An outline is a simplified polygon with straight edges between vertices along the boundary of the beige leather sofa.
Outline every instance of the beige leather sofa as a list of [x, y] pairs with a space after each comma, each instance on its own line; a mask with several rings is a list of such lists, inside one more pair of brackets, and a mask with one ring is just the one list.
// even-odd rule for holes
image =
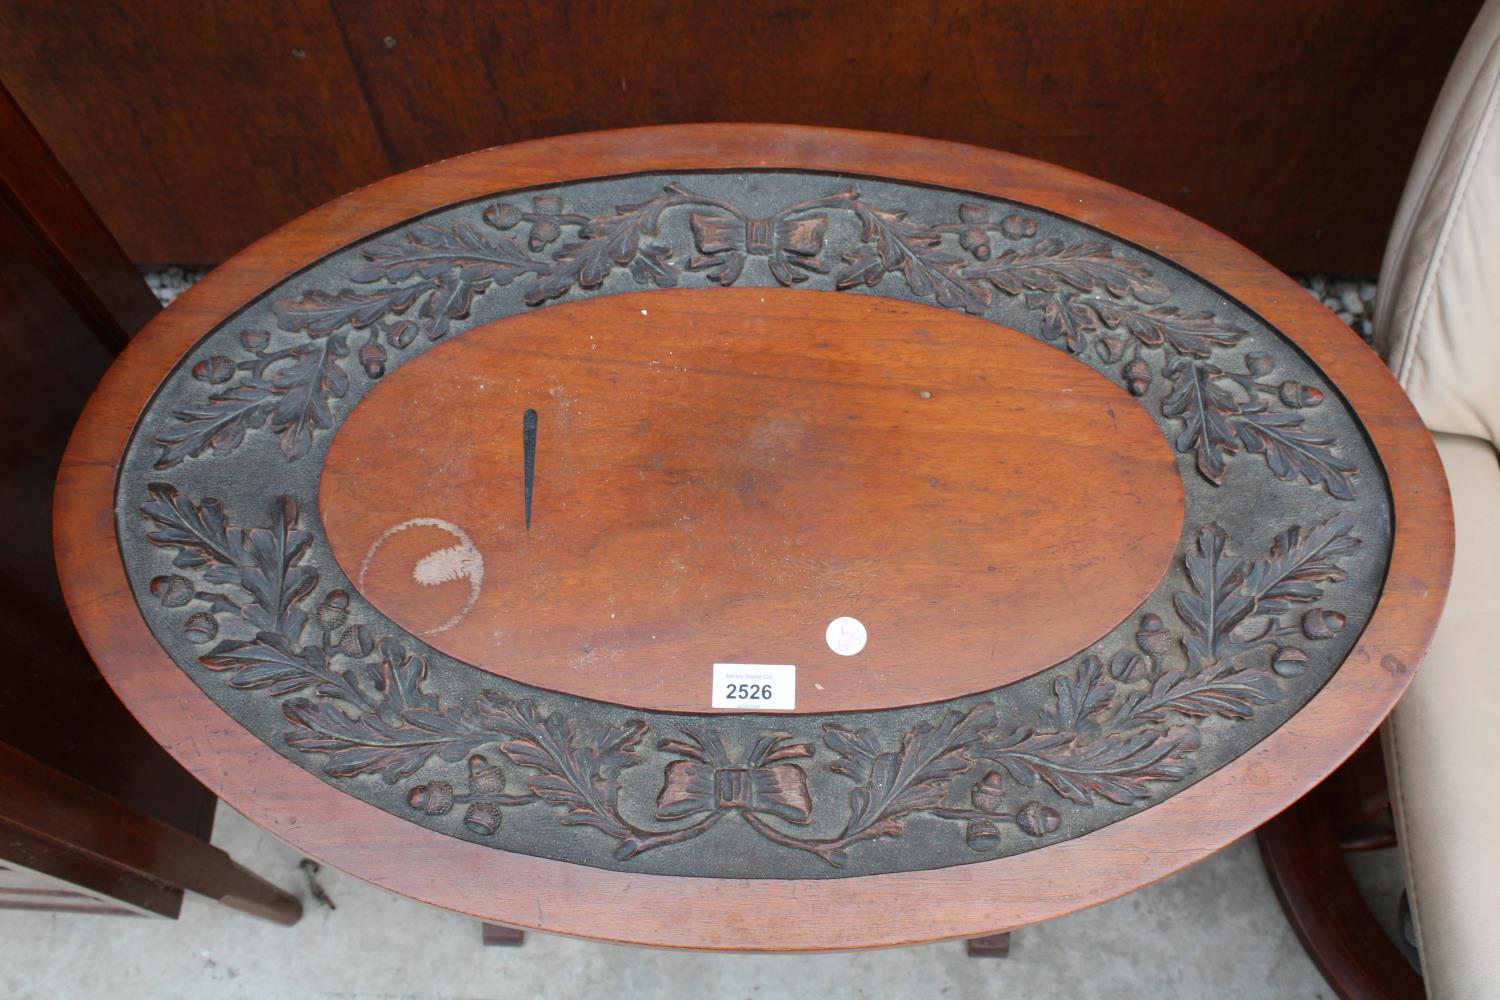
[[1429, 996], [1440, 998], [1500, 997], [1500, 469], [1495, 448], [1500, 439], [1500, 0], [1489, 0], [1475, 22], [1441, 93], [1406, 189], [1384, 260], [1376, 325], [1377, 344], [1435, 436], [1453, 495], [1457, 553], [1451, 594], [1426, 660], [1383, 732], [1398, 834]]

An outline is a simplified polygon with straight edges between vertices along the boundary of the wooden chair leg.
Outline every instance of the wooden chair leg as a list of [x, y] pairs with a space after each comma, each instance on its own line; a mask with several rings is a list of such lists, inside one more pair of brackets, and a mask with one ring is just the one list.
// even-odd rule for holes
[[1011, 932], [1005, 932], [967, 940], [967, 953], [969, 957], [1004, 958], [1009, 957], [1011, 941]]
[[482, 923], [482, 938], [484, 946], [519, 946], [524, 944], [525, 935], [522, 930], [508, 926], [489, 923]]
[[1283, 911], [1306, 951], [1337, 995], [1346, 1000], [1373, 998], [1424, 998], [1423, 980], [1387, 936], [1365, 904], [1342, 857], [1326, 782], [1258, 831], [1258, 840], [1264, 864]]
[[130, 807], [4, 744], [0, 748], [0, 856], [28, 869], [72, 883], [147, 912], [176, 917], [184, 889], [277, 923], [291, 925], [302, 916], [300, 900], [238, 864], [221, 849]]

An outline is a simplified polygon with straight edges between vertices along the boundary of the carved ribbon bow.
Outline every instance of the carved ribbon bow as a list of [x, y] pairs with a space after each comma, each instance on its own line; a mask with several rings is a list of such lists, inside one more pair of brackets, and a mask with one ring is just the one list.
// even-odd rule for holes
[[737, 810], [769, 814], [798, 825], [810, 823], [812, 806], [805, 770], [796, 764], [775, 762], [814, 756], [810, 745], [789, 743], [789, 733], [763, 734], [743, 764], [731, 761], [721, 738], [692, 727], [682, 730], [686, 740], [662, 740], [659, 748], [688, 757], [669, 763], [657, 801], [657, 817], [662, 820], [676, 820], [698, 813]]
[[689, 269], [707, 272], [709, 277], [727, 286], [737, 279], [748, 255], [767, 257], [769, 267], [778, 281], [788, 285], [805, 281], [808, 275], [799, 271], [823, 272], [827, 268], [817, 259], [822, 250], [827, 217], [821, 214], [790, 218], [753, 219], [735, 216], [696, 212], [689, 217], [699, 255], [689, 262]]

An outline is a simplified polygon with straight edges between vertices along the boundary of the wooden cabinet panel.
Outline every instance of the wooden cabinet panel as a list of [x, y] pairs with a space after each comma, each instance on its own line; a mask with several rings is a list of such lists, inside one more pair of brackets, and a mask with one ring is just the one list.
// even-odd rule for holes
[[421, 19], [396, 0], [334, 0], [396, 169], [490, 145], [570, 131], [646, 124], [714, 120], [773, 121], [882, 130], [976, 143], [1070, 166], [1167, 202], [1238, 238], [1287, 269], [1374, 272], [1416, 144], [1449, 63], [1478, 5], [1466, 2], [1432, 6], [1403, 0], [1242, 3], [1207, 0], [1162, 3], [1155, 0], [891, 4], [768, 2], [749, 7], [650, 0], [636, 3], [488, 4], [435, 0]]
[[0, 690], [0, 740], [157, 819], [206, 839], [216, 800], [152, 741], [122, 706], [88, 656], [64, 606], [53, 562], [51, 503], [58, 466], [70, 432], [91, 391], [129, 335], [157, 311], [156, 303], [117, 247], [79, 199], [8, 97], [0, 90], [0, 303], [0, 383], [6, 387], [0, 409], [6, 432], [0, 440], [0, 652], [6, 671]]
[[130, 3], [5, 0], [0, 3], [0, 77], [135, 261], [212, 262], [312, 206], [390, 172], [369, 117], [337, 25], [326, 5], [293, 0], [247, 3], [140, 0]]
[[109, 914], [147, 912], [176, 917], [186, 888], [281, 923], [294, 923], [301, 913], [296, 899], [240, 867], [208, 841], [216, 799], [140, 729], [94, 668], [61, 600], [50, 541], [52, 486], [71, 425], [104, 369], [137, 328], [160, 309], [129, 261], [4, 89], [0, 87], [0, 302], [0, 374], [7, 387], [0, 409], [7, 429], [0, 451], [0, 653], [7, 667], [0, 697], [0, 908]]
[[886, 5], [769, 0], [752, 6], [644, 0], [630, 3], [430, 0], [419, 7], [393, 0], [187, 5], [155, 0], [119, 7], [95, 1], [56, 7], [33, 0], [0, 0], [0, 74], [137, 260], [217, 261], [296, 213], [385, 173], [490, 145], [580, 130], [690, 121], [773, 121], [882, 130], [977, 143], [1071, 166], [1165, 201], [1221, 229], [1287, 269], [1373, 272], [1432, 101], [1480, 2], [1461, 0], [1435, 5], [1408, 0], [1279, 0], [1253, 5], [1224, 0], [921, 1]]

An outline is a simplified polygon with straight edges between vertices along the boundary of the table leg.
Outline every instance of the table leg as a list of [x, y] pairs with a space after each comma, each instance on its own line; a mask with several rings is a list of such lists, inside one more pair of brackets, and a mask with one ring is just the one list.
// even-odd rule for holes
[[523, 930], [503, 925], [487, 923], [482, 923], [482, 941], [485, 946], [519, 946], [524, 944], [525, 936]]
[[1009, 957], [1011, 941], [1011, 931], [981, 937], [968, 939], [967, 944], [967, 953], [969, 957], [1004, 958]]
[[1339, 997], [1421, 998], [1425, 995], [1422, 978], [1385, 934], [1361, 897], [1341, 854], [1328, 783], [1317, 788], [1258, 830], [1258, 841], [1266, 870], [1284, 914], [1315, 964]]
[[0, 746], [0, 849], [0, 855], [18, 864], [167, 917], [177, 917], [182, 890], [189, 890], [245, 912], [283, 925], [295, 924], [303, 912], [299, 899], [234, 861], [226, 852], [177, 828], [138, 811], [5, 744]]

